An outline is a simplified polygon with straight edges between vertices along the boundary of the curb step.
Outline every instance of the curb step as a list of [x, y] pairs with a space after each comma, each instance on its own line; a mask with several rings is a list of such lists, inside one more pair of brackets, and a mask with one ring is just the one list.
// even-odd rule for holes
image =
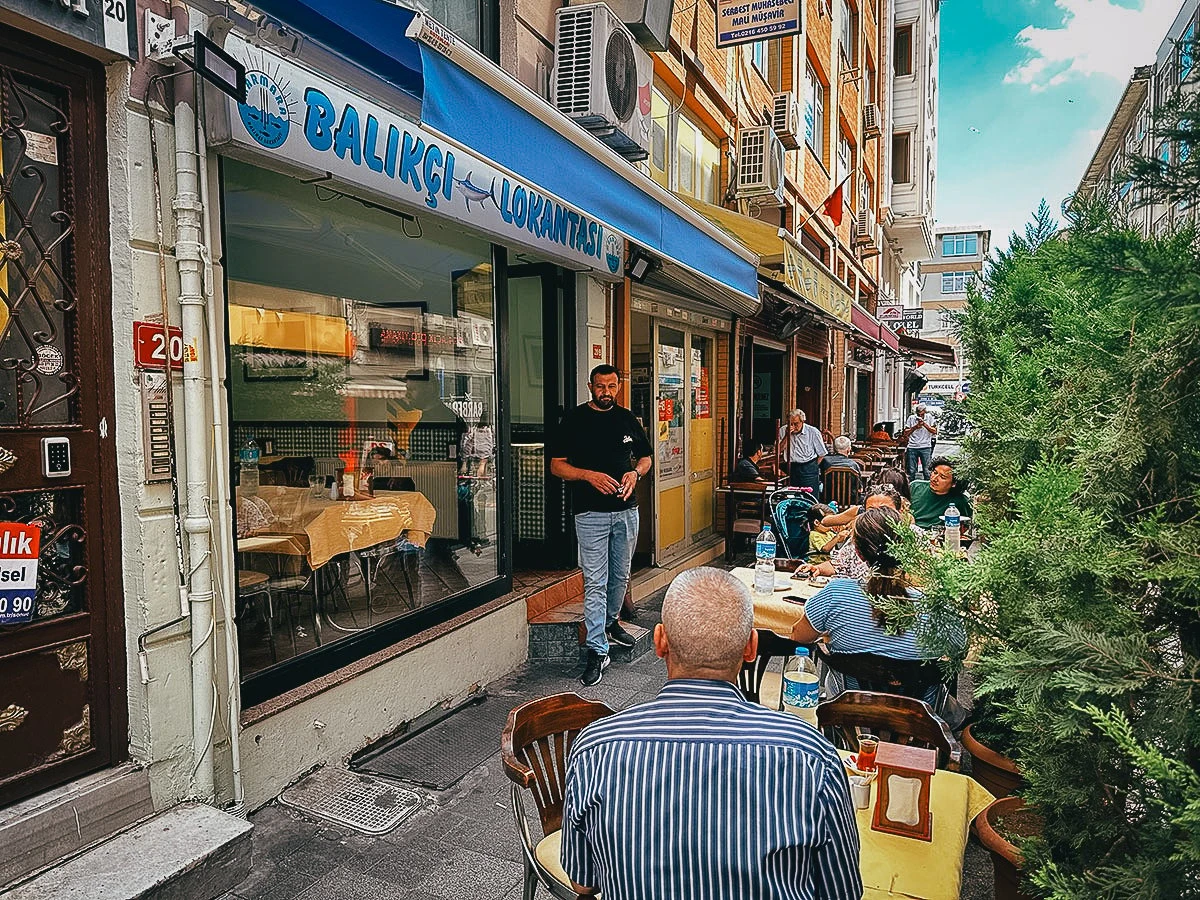
[[[582, 622], [555, 622], [551, 623], [534, 623], [529, 625], [529, 661], [534, 662], [553, 662], [582, 663], [587, 660], [582, 646], [584, 638]], [[625, 662], [632, 661], [653, 650], [652, 631], [632, 623], [622, 622], [623, 626], [636, 641], [632, 649], [610, 643], [610, 655], [615, 660]]]
[[204, 804], [190, 803], [175, 806], [52, 868], [10, 890], [4, 900], [115, 900], [211, 900], [233, 889], [250, 874], [253, 826], [247, 821]]

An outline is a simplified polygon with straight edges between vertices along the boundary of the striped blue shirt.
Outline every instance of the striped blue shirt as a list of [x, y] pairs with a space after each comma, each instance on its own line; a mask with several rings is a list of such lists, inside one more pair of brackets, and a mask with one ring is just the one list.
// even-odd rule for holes
[[582, 731], [570, 753], [564, 802], [562, 860], [566, 873], [578, 884], [599, 888], [605, 900], [656, 898], [667, 900], [712, 900], [861, 898], [858, 834], [845, 771], [835, 749], [815, 730], [798, 718], [749, 703], [734, 685], [722, 681], [670, 680], [655, 699], [594, 723]]

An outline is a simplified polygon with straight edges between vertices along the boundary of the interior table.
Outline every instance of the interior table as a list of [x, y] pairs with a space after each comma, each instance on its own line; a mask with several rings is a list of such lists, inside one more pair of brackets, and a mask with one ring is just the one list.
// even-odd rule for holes
[[730, 572], [751, 589], [754, 609], [754, 627], [772, 631], [790, 640], [793, 626], [801, 618], [804, 608], [802, 603], [783, 599], [788, 596], [808, 600], [820, 590], [820, 586], [814, 585], [807, 579], [792, 579], [788, 572], [776, 572], [776, 584], [778, 588], [786, 584], [786, 588], [774, 591], [770, 596], [760, 596], [753, 593], [754, 569], [746, 567], [735, 567]]

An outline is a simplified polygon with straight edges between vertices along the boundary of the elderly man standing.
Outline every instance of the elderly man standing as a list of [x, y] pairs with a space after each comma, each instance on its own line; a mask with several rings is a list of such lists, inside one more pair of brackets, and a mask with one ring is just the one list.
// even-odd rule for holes
[[748, 702], [735, 685], [742, 663], [757, 656], [750, 591], [724, 570], [697, 567], [678, 576], [668, 590], [654, 638], [656, 651], [666, 662], [669, 680], [655, 699], [589, 725], [575, 741], [568, 766], [563, 811], [562, 865], [580, 893], [601, 893], [606, 900], [633, 898], [696, 898], [700, 900], [860, 898], [863, 888], [858, 864], [859, 840], [846, 774], [836, 751], [816, 730], [798, 718]]
[[908, 418], [900, 440], [908, 440], [905, 458], [907, 474], [910, 480], [916, 479], [919, 464], [923, 472], [922, 478], [930, 478], [930, 463], [932, 454], [933, 440], [937, 434], [937, 427], [928, 416], [925, 404], [918, 404], [914, 414]]
[[820, 430], [806, 423], [806, 415], [803, 410], [793, 409], [789, 415], [787, 424], [780, 429], [778, 437], [778, 458], [781, 469], [785, 466], [792, 487], [811, 487], [815, 494], [819, 492], [821, 473], [820, 464], [827, 451]]

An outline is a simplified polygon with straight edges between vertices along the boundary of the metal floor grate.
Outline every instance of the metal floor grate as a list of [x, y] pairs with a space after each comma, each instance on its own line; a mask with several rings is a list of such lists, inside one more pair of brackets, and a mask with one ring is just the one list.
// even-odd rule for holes
[[285, 790], [280, 797], [282, 804], [367, 834], [378, 835], [390, 832], [419, 808], [422, 802], [421, 796], [384, 780], [333, 766], [324, 766]]

